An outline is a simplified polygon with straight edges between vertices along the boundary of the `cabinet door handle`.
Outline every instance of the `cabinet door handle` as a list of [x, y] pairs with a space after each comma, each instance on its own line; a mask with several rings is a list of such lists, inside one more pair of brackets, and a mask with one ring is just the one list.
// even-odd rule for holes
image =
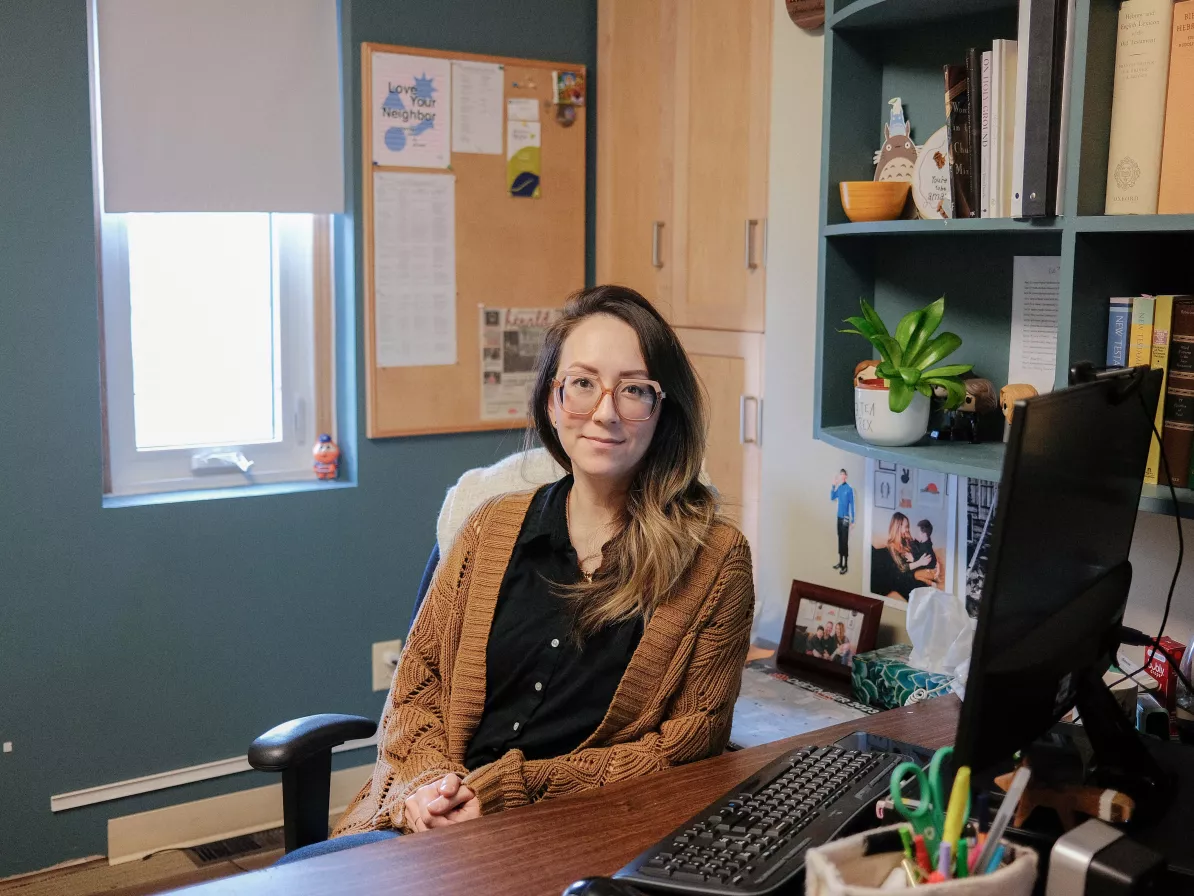
[[[762, 414], [761, 408], [762, 400], [756, 396], [743, 394], [740, 398], [740, 444], [761, 444]], [[755, 402], [755, 426], [754, 435], [748, 438], [746, 432], [746, 405], [748, 401]]]
[[661, 234], [665, 222], [661, 221], [654, 221], [652, 228], [652, 266], [658, 270], [663, 267], [663, 262], [661, 256]]
[[753, 270], [758, 268], [758, 264], [755, 260], [755, 235], [757, 227], [759, 223], [759, 219], [750, 219], [746, 221], [745, 234], [745, 267], [749, 270]]

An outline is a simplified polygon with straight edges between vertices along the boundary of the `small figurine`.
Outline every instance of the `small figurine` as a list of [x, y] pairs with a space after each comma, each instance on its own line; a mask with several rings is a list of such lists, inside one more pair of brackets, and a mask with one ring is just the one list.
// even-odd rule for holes
[[314, 462], [314, 471], [319, 480], [332, 480], [337, 479], [340, 454], [340, 450], [329, 434], [319, 435], [318, 441], [313, 450]]
[[856, 388], [860, 384], [862, 380], [871, 380], [878, 379], [877, 372], [877, 368], [881, 361], [877, 360], [869, 360], [860, 362], [856, 365], [853, 378], [853, 382]]
[[912, 181], [914, 168], [918, 155], [918, 151], [911, 137], [911, 122], [905, 119], [900, 96], [888, 101], [891, 108], [888, 122], [883, 125], [883, 146], [874, 156], [875, 168], [874, 180], [886, 182], [895, 181]]
[[976, 377], [965, 380], [966, 396], [962, 405], [958, 410], [958, 425], [967, 432], [967, 437], [973, 444], [988, 441], [997, 441], [1002, 438], [1003, 424], [1001, 417], [998, 395], [992, 382], [983, 378]]
[[1032, 398], [1039, 394], [1036, 388], [1027, 384], [1008, 384], [999, 392], [999, 406], [1008, 424], [1012, 422], [1015, 402], [1018, 400]]

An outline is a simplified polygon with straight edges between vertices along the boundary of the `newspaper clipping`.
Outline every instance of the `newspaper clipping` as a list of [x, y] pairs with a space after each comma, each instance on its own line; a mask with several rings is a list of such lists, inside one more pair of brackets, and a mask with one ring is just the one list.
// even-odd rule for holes
[[526, 415], [527, 401], [534, 377], [534, 363], [544, 340], [545, 332], [560, 316], [560, 310], [551, 308], [486, 308], [481, 309], [481, 348], [482, 358], [481, 419], [487, 421], [509, 420], [513, 422], [522, 420]]

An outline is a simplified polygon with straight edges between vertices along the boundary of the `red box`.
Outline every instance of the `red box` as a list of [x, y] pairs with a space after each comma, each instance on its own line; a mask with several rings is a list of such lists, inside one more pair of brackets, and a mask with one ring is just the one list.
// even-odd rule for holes
[[[1154, 650], [1151, 646], [1145, 648], [1146, 671], [1157, 681], [1159, 694], [1169, 714], [1171, 738], [1177, 738], [1176, 715], [1176, 701], [1178, 685], [1178, 678], [1175, 671], [1164, 654], [1159, 650]], [[1160, 645], [1172, 656], [1175, 663], [1180, 665], [1185, 651], [1184, 645], [1165, 635], [1160, 641]]]

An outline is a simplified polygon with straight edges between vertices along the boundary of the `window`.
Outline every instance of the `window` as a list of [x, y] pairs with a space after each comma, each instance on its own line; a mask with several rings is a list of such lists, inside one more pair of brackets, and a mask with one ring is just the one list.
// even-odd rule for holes
[[[318, 435], [333, 430], [332, 215], [344, 211], [338, 16], [334, 0], [255, 0], [251, 3], [202, 4], [141, 0], [107, 3], [88, 3], [93, 143], [100, 275], [105, 493], [118, 496], [314, 479], [312, 449]], [[278, 15], [287, 16], [287, 29], [277, 29]], [[294, 58], [305, 59], [300, 71], [293, 71]]]
[[331, 408], [319, 407], [317, 381], [330, 378], [330, 326], [316, 326], [316, 318], [328, 315], [329, 224], [326, 216], [254, 213], [140, 213], [101, 215], [101, 267], [105, 356], [108, 492], [130, 494], [313, 478], [311, 450], [319, 431], [327, 429]]

